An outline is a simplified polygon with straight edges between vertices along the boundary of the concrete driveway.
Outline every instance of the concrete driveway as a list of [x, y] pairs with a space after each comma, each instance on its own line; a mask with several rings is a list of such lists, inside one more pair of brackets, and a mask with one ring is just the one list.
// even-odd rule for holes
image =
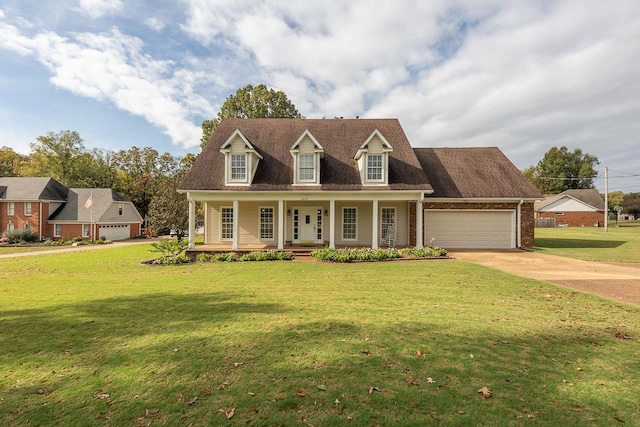
[[595, 262], [578, 260], [557, 256], [525, 251], [455, 251], [449, 254], [459, 261], [470, 262], [524, 277], [536, 279], [625, 302], [640, 305], [640, 264]]

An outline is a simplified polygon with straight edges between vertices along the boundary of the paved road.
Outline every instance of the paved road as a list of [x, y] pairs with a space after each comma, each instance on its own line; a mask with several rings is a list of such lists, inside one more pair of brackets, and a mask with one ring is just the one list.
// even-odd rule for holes
[[630, 303], [640, 305], [640, 264], [622, 263], [609, 263], [585, 261], [527, 251], [455, 251], [451, 254], [456, 260], [478, 264], [523, 277], [536, 279]]

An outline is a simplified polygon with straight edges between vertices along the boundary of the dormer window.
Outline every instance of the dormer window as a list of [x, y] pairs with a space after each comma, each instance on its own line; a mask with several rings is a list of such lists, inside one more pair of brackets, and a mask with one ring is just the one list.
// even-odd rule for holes
[[225, 156], [225, 185], [249, 185], [251, 184], [259, 163], [262, 157], [254, 148], [240, 130], [236, 129], [233, 133], [221, 147], [220, 150]]
[[388, 175], [389, 153], [394, 150], [384, 136], [376, 129], [359, 148], [354, 158], [358, 162], [358, 166], [360, 173], [362, 185], [388, 185]]
[[246, 154], [231, 154], [231, 181], [235, 181], [246, 182]]
[[383, 154], [367, 154], [367, 181], [376, 181], [383, 182]]
[[320, 161], [324, 154], [324, 149], [309, 131], [306, 130], [291, 147], [290, 152], [294, 160], [294, 168], [293, 185], [320, 185]]

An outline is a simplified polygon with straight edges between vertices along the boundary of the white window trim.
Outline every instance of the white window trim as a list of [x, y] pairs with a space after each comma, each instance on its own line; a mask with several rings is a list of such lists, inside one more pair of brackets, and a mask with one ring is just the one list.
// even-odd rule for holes
[[124, 216], [124, 211], [125, 209], [124, 204], [118, 204], [118, 216]]
[[[90, 225], [91, 224], [82, 224], [82, 237], [89, 237]], [[85, 227], [86, 229], [86, 235], [85, 232]]]
[[[369, 183], [385, 183], [385, 172], [386, 174], [385, 161], [386, 153], [367, 153], [365, 157], [365, 181]], [[380, 158], [380, 170], [381, 174], [379, 179], [373, 179], [369, 178], [369, 159], [374, 156]]]
[[[271, 242], [275, 241], [276, 237], [276, 210], [274, 206], [260, 206], [258, 209], [258, 237], [260, 241], [267, 241]], [[271, 209], [272, 213], [271, 217], [272, 237], [270, 238], [262, 238], [262, 219], [261, 210], [264, 209]]]
[[[247, 153], [230, 153], [229, 156], [228, 181], [231, 183], [246, 183], [248, 174], [248, 164]], [[244, 159], [244, 178], [233, 178], [233, 170], [234, 169], [233, 162], [234, 156]]]
[[[219, 231], [220, 241], [233, 241], [233, 231], [234, 233], [233, 226], [233, 206], [220, 206], [219, 225]], [[231, 211], [231, 222], [232, 226], [231, 237], [223, 237], [223, 217], [224, 219], [223, 210], [228, 209]]]
[[[32, 203], [30, 202], [24, 202], [24, 212], [25, 216], [29, 216], [32, 215]], [[28, 210], [27, 208], [28, 205]]]
[[7, 231], [10, 231], [15, 229], [15, 226], [10, 220], [7, 225]]
[[[358, 239], [358, 208], [356, 207], [345, 206], [343, 207], [342, 208], [342, 220], [341, 235], [342, 241], [357, 241]], [[345, 235], [344, 231], [345, 225], [345, 210], [348, 209], [353, 209], [355, 212], [355, 238], [346, 238]]]
[[[302, 153], [298, 153], [297, 171], [297, 179], [298, 183], [303, 184], [310, 184], [308, 183], [315, 184], [316, 182], [316, 173], [317, 175], [316, 166], [316, 154]], [[301, 168], [301, 163], [302, 156], [307, 156], [311, 157], [312, 178], [308, 179], [302, 179], [301, 176], [302, 166]]]
[[53, 230], [54, 237], [61, 237], [61, 231], [62, 225], [60, 224], [54, 224], [54, 232]]
[[388, 209], [392, 210], [394, 212], [393, 217], [394, 217], [394, 221], [392, 225], [396, 227], [396, 236], [397, 234], [397, 220], [398, 222], [397, 213], [397, 208], [392, 206], [382, 206], [384, 207], [380, 207], [380, 211], [379, 216], [380, 220], [379, 229], [380, 227], [379, 234], [381, 241], [384, 237], [383, 236], [384, 232], [383, 225], [384, 225], [383, 220], [383, 213], [382, 215], [383, 210]]
[[15, 214], [15, 206], [14, 202], [8, 202], [7, 205], [7, 215], [12, 216], [16, 215]]

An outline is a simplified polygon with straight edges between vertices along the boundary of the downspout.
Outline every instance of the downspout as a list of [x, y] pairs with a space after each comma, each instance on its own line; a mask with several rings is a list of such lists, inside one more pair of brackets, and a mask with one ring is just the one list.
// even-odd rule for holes
[[39, 217], [38, 222], [39, 236], [39, 240], [42, 241], [43, 240], [42, 221], [42, 206], [43, 202], [41, 200], [39, 203]]
[[523, 204], [524, 200], [521, 199], [519, 203], [518, 202], [517, 213], [517, 246], [518, 248], [522, 248], [522, 228], [521, 211], [521, 207]]

